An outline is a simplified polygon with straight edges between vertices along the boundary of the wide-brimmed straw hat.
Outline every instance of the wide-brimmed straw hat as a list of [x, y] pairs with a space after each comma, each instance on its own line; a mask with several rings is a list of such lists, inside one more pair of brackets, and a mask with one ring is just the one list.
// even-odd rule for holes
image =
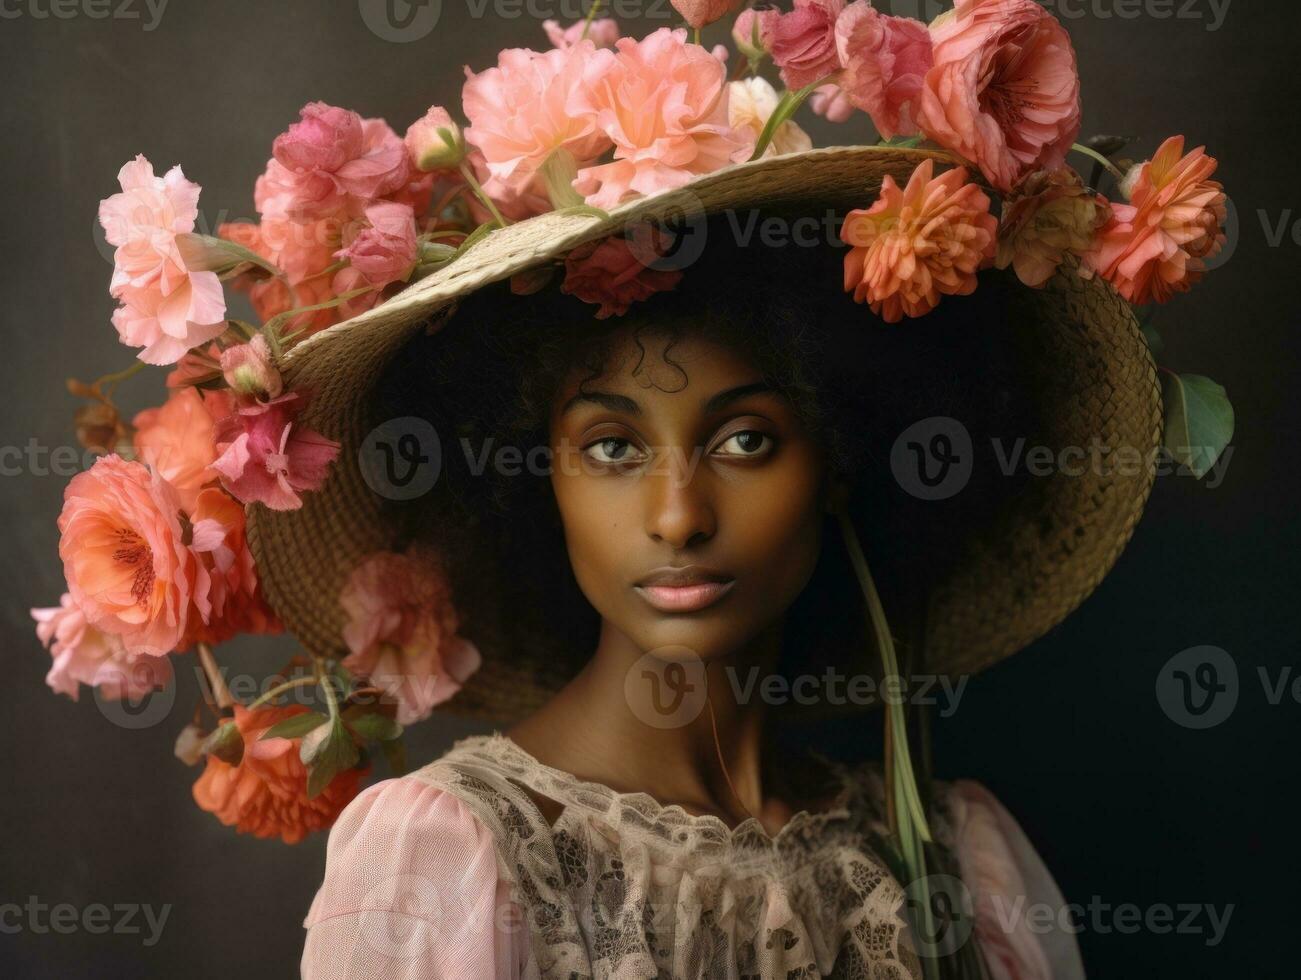
[[[342, 443], [340, 456], [320, 491], [306, 494], [300, 510], [277, 512], [255, 505], [250, 516], [250, 539], [267, 599], [300, 642], [313, 653], [342, 656], [344, 617], [337, 598], [349, 572], [371, 553], [396, 546], [384, 499], [368, 485], [358, 458], [364, 441], [377, 422], [369, 408], [380, 376], [414, 336], [444, 325], [455, 303], [490, 284], [557, 260], [578, 246], [609, 236], [639, 222], [757, 208], [816, 214], [869, 205], [887, 174], [902, 186], [918, 164], [930, 157], [941, 170], [954, 164], [944, 153], [888, 147], [834, 147], [741, 163], [699, 178], [685, 187], [634, 200], [604, 216], [595, 212], [551, 212], [496, 230], [444, 268], [372, 310], [311, 337], [288, 352], [281, 366], [287, 386], [312, 392], [304, 424]], [[1000, 520], [970, 529], [959, 559], [930, 597], [925, 644], [928, 671], [950, 674], [973, 673], [1013, 654], [1061, 622], [1105, 577], [1130, 537], [1152, 487], [1153, 467], [1106, 465], [1110, 452], [1152, 459], [1161, 440], [1162, 399], [1154, 365], [1132, 309], [1105, 281], [1081, 278], [1069, 262], [1041, 290], [1012, 285], [1011, 342], [1024, 347], [1035, 367], [1025, 386], [1037, 403], [1038, 442], [1056, 452], [1066, 447], [1101, 447], [1104, 465], [1056, 469], [1020, 487]], [[530, 650], [483, 650], [483, 665], [444, 707], [450, 712], [509, 721], [540, 705], [565, 678], [537, 662]]]

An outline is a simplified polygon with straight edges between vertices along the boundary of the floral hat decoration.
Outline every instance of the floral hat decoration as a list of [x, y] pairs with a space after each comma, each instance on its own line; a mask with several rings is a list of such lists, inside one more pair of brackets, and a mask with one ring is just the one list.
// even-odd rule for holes
[[[358, 790], [376, 748], [400, 772], [402, 731], [439, 707], [505, 719], [536, 705], [563, 680], [521, 652], [504, 655], [470, 639], [437, 555], [398, 547], [358, 455], [375, 422], [366, 406], [382, 371], [413, 337], [444, 328], [460, 299], [489, 286], [524, 294], [557, 287], [609, 318], [693, 274], [655, 261], [673, 219], [766, 205], [838, 211], [845, 291], [897, 330], [1001, 270], [1016, 296], [1018, 330], [1051, 379], [1050, 440], [1159, 450], [1201, 476], [1232, 437], [1232, 410], [1214, 382], [1154, 368], [1155, 336], [1134, 313], [1196, 284], [1225, 244], [1226, 198], [1212, 156], [1172, 135], [1149, 160], [1124, 159], [1126, 140], [1104, 137], [1082, 141], [1076, 53], [1064, 28], [1034, 0], [963, 0], [930, 24], [878, 12], [867, 0], [796, 0], [792, 10], [744, 8], [728, 0], [673, 0], [686, 25], [629, 38], [594, 3], [587, 19], [566, 27], [547, 21], [545, 50], [503, 49], [494, 66], [466, 73], [459, 113], [435, 105], [400, 136], [384, 121], [315, 101], [276, 139], [254, 194], [260, 221], [195, 232], [200, 190], [177, 166], [160, 175], [143, 155], [125, 164], [98, 214], [114, 254], [112, 322], [137, 361], [90, 384], [71, 381], [78, 439], [100, 456], [68, 484], [58, 524], [67, 589], [56, 607], [31, 612], [52, 660], [46, 683], [75, 700], [86, 684], [102, 699], [140, 699], [172, 682], [174, 658], [194, 655], [207, 682], [191, 723], [178, 732], [176, 756], [201, 768], [194, 800], [237, 831], [294, 842], [329, 825]], [[1041, 480], [1008, 522], [972, 538], [964, 562], [936, 594], [926, 642], [930, 670], [970, 673], [1021, 649], [1074, 610], [1109, 570], [1140, 517], [1154, 474], [1115, 470]], [[902, 706], [886, 706], [892, 857], [900, 874], [917, 881], [935, 859]], [[270, 634], [289, 629], [303, 649], [272, 666], [256, 697], [234, 698], [215, 649], [241, 633]], [[887, 673], [898, 673], [894, 644], [852, 526], [841, 514], [848, 552], [875, 623], [876, 656]], [[166, 367], [166, 401], [125, 420], [114, 406], [115, 388], [147, 365]], [[807, 101], [814, 112], [872, 140], [817, 150], [794, 117]], [[701, 27], [733, 14], [733, 49], [700, 46]], [[258, 324], [228, 314], [226, 288], [246, 292]], [[649, 254], [635, 229], [657, 227]], [[314, 708], [292, 695], [315, 687]]]

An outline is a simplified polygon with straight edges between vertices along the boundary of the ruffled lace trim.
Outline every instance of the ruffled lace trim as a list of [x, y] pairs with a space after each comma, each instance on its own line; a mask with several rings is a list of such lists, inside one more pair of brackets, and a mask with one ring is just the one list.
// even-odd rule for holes
[[[462, 798], [493, 835], [502, 877], [509, 881], [530, 930], [530, 950], [538, 976], [611, 980], [838, 977], [877, 980], [910, 980], [921, 976], [916, 958], [902, 942], [902, 889], [868, 845], [869, 831], [880, 815], [853, 774], [828, 762], [843, 784], [831, 808], [798, 812], [773, 836], [753, 817], [731, 830], [715, 815], [689, 814], [677, 805], [662, 805], [645, 793], [621, 793], [542, 764], [508, 738], [498, 733], [459, 740], [445, 756], [415, 775]], [[559, 802], [563, 808], [554, 825], [547, 822], [523, 787]]]

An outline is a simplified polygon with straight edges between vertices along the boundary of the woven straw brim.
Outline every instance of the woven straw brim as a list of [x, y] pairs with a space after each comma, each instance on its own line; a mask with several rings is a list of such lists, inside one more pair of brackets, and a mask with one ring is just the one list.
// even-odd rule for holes
[[[698, 179], [684, 188], [633, 201], [608, 215], [551, 212], [496, 231], [441, 271], [417, 283], [381, 306], [309, 338], [285, 355], [282, 367], [288, 387], [309, 389], [313, 399], [302, 423], [340, 442], [343, 448], [324, 485], [296, 511], [275, 512], [255, 504], [250, 510], [250, 540], [266, 597], [291, 632], [313, 653], [342, 656], [343, 615], [336, 599], [350, 571], [371, 553], [393, 547], [393, 531], [383, 516], [383, 499], [366, 485], [357, 454], [372, 424], [366, 403], [384, 367], [418, 331], [434, 327], [455, 300], [525, 269], [554, 261], [578, 245], [609, 236], [639, 221], [762, 207], [815, 214], [871, 205], [886, 174], [902, 186], [921, 160], [935, 159], [939, 171], [952, 164], [946, 156], [918, 150], [853, 146], [823, 149], [740, 164]], [[1129, 539], [1152, 487], [1152, 467], [1112, 465], [1114, 452], [1154, 454], [1160, 441], [1161, 399], [1153, 361], [1129, 306], [1102, 280], [1083, 280], [1071, 265], [1038, 290], [1016, 288], [1015, 314], [1036, 368], [1027, 384], [1037, 387], [1046, 410], [1040, 435], [1049, 447], [1103, 447], [1102, 465], [1039, 477], [1019, 495], [1008, 521], [972, 535], [962, 564], [933, 597], [927, 619], [928, 668], [951, 675], [975, 672], [1013, 654], [1060, 622], [1097, 587]], [[539, 706], [552, 692], [524, 650], [486, 655], [483, 666], [444, 708], [451, 712], [508, 722]]]

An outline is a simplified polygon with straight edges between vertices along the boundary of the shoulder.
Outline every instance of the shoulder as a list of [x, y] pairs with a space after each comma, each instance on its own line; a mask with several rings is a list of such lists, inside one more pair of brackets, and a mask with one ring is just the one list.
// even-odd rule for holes
[[449, 791], [414, 774], [379, 782], [365, 789], [344, 810], [329, 833], [325, 877], [304, 923], [307, 927], [332, 916], [371, 911], [401, 910], [425, 918], [439, 911], [446, 915], [448, 901], [476, 905], [485, 892], [490, 899], [498, 877], [492, 834], [461, 799]]

